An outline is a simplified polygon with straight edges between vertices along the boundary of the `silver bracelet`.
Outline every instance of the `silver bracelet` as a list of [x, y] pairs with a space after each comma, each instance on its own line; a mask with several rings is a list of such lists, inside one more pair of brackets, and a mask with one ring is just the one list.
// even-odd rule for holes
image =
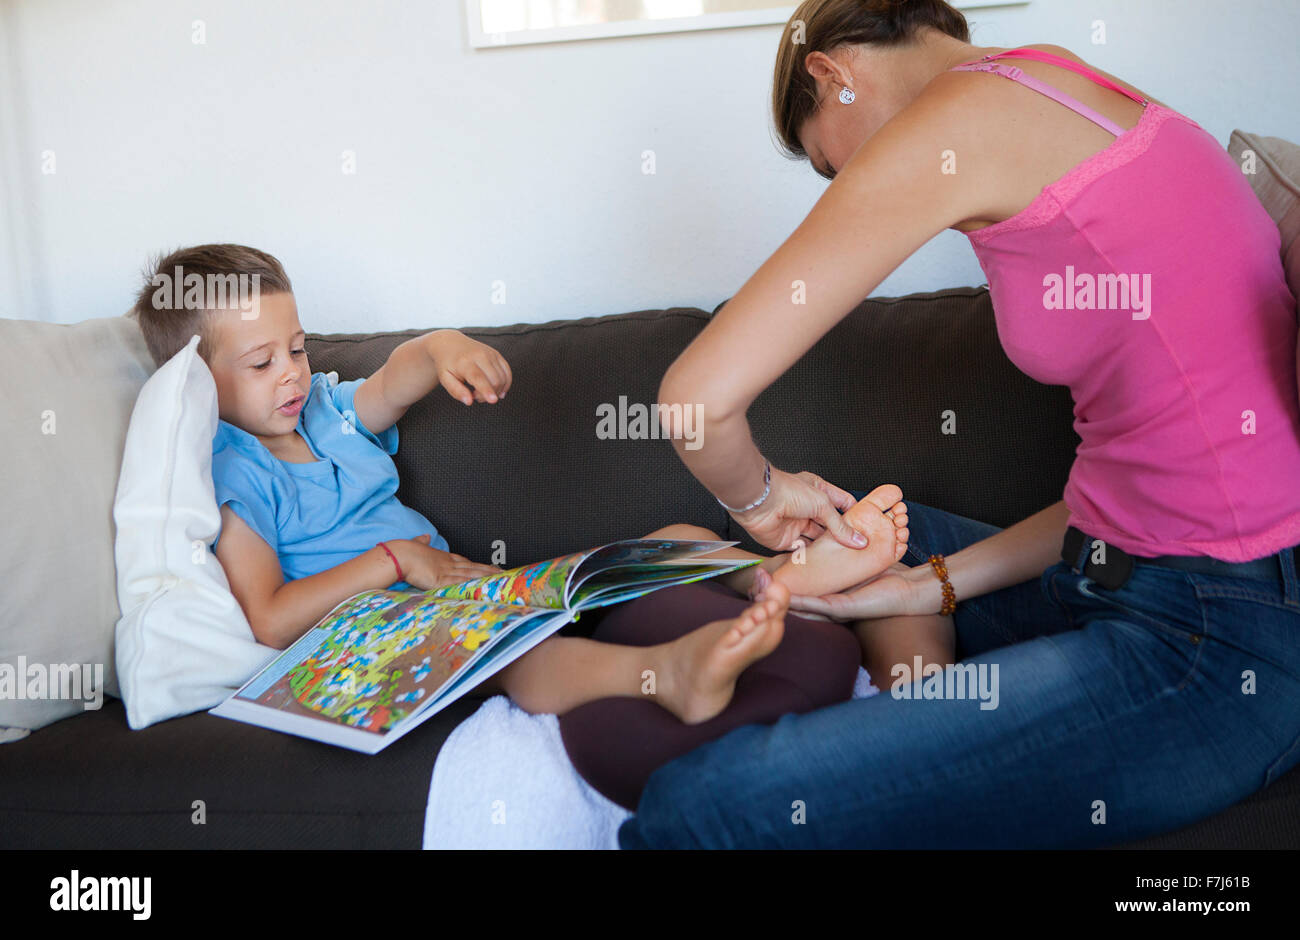
[[721, 500], [716, 498], [720, 505], [729, 512], [738, 513], [742, 513], [758, 507], [764, 502], [770, 493], [770, 480], [771, 468], [770, 461], [765, 459], [765, 471], [764, 475], [765, 487], [764, 493], [759, 499], [742, 508], [734, 508], [729, 506]]

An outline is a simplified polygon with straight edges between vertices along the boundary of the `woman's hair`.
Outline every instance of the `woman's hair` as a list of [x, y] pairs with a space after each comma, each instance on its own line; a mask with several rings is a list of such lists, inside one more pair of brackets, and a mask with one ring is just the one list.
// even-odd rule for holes
[[944, 0], [804, 0], [793, 14], [782, 33], [775, 65], [772, 99], [775, 126], [787, 156], [797, 159], [808, 156], [799, 142], [798, 133], [804, 122], [819, 110], [816, 82], [805, 67], [806, 57], [813, 52], [829, 53], [845, 44], [869, 43], [885, 47], [911, 44], [922, 27], [931, 27], [964, 42], [971, 41], [966, 17]]
[[[221, 309], [229, 309], [247, 296], [250, 282], [261, 295], [292, 291], [291, 283], [280, 262], [269, 254], [254, 248], [233, 244], [209, 244], [180, 249], [154, 259], [144, 272], [144, 283], [128, 316], [136, 318], [156, 367], [161, 366], [187, 345], [194, 334], [201, 335], [197, 353], [209, 364], [214, 350], [216, 317]], [[187, 278], [198, 274], [204, 285], [200, 302], [187, 302]], [[226, 301], [213, 303], [214, 293]]]

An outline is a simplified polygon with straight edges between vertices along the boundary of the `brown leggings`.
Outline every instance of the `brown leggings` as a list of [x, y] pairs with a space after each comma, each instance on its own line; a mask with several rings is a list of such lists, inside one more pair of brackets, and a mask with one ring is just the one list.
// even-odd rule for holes
[[[850, 699], [861, 657], [858, 641], [844, 625], [786, 614], [783, 640], [773, 653], [748, 667], [737, 680], [734, 696], [725, 710], [705, 723], [685, 725], [668, 710], [646, 698], [610, 697], [583, 704], [558, 718], [563, 743], [575, 768], [595, 790], [629, 810], [634, 810], [645, 783], [654, 769], [742, 725], [773, 723], [786, 713], [802, 713]], [[750, 602], [726, 586], [711, 580], [664, 589], [622, 604], [585, 613], [583, 627], [598, 619], [591, 639], [632, 646], [648, 646], [672, 640], [712, 621], [737, 617]]]

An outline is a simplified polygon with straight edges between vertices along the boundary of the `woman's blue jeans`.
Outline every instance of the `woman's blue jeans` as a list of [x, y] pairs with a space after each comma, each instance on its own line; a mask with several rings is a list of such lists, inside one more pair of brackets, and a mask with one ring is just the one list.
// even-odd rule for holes
[[[1040, 579], [959, 602], [954, 618], [959, 663], [943, 673], [954, 680], [962, 668], [966, 686], [923, 679], [890, 691], [888, 677], [875, 677], [882, 694], [780, 719], [775, 725], [748, 725], [661, 767], [650, 777], [635, 815], [618, 830], [621, 848], [734, 847], [834, 848], [1091, 847], [1119, 843], [1182, 827], [1222, 810], [1272, 782], [1300, 761], [1300, 591], [1292, 549], [1284, 550], [1276, 574], [1263, 579], [1191, 573], [1137, 562], [1128, 583], [1113, 591], [1078, 573], [1090, 550], [1086, 541], [1077, 564], [1052, 564]], [[909, 501], [909, 565], [924, 564], [930, 553], [952, 554], [999, 531], [995, 527]], [[926, 680], [941, 697], [924, 697]]]

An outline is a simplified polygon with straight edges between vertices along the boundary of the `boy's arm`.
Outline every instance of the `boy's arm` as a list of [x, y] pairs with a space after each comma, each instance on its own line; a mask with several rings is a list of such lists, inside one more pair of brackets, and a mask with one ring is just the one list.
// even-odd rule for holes
[[454, 330], [436, 330], [404, 342], [395, 348], [384, 365], [357, 388], [353, 401], [356, 418], [365, 428], [378, 435], [395, 423], [411, 405], [423, 398], [441, 383], [453, 397], [468, 405], [474, 400], [496, 402], [510, 386], [512, 378], [507, 361], [495, 350]]
[[234, 595], [244, 611], [256, 641], [277, 649], [285, 649], [342, 601], [362, 591], [386, 588], [396, 580], [396, 570], [387, 553], [377, 546], [346, 562], [318, 574], [286, 582], [276, 552], [240, 517], [226, 505], [221, 505], [221, 533], [216, 552]]

